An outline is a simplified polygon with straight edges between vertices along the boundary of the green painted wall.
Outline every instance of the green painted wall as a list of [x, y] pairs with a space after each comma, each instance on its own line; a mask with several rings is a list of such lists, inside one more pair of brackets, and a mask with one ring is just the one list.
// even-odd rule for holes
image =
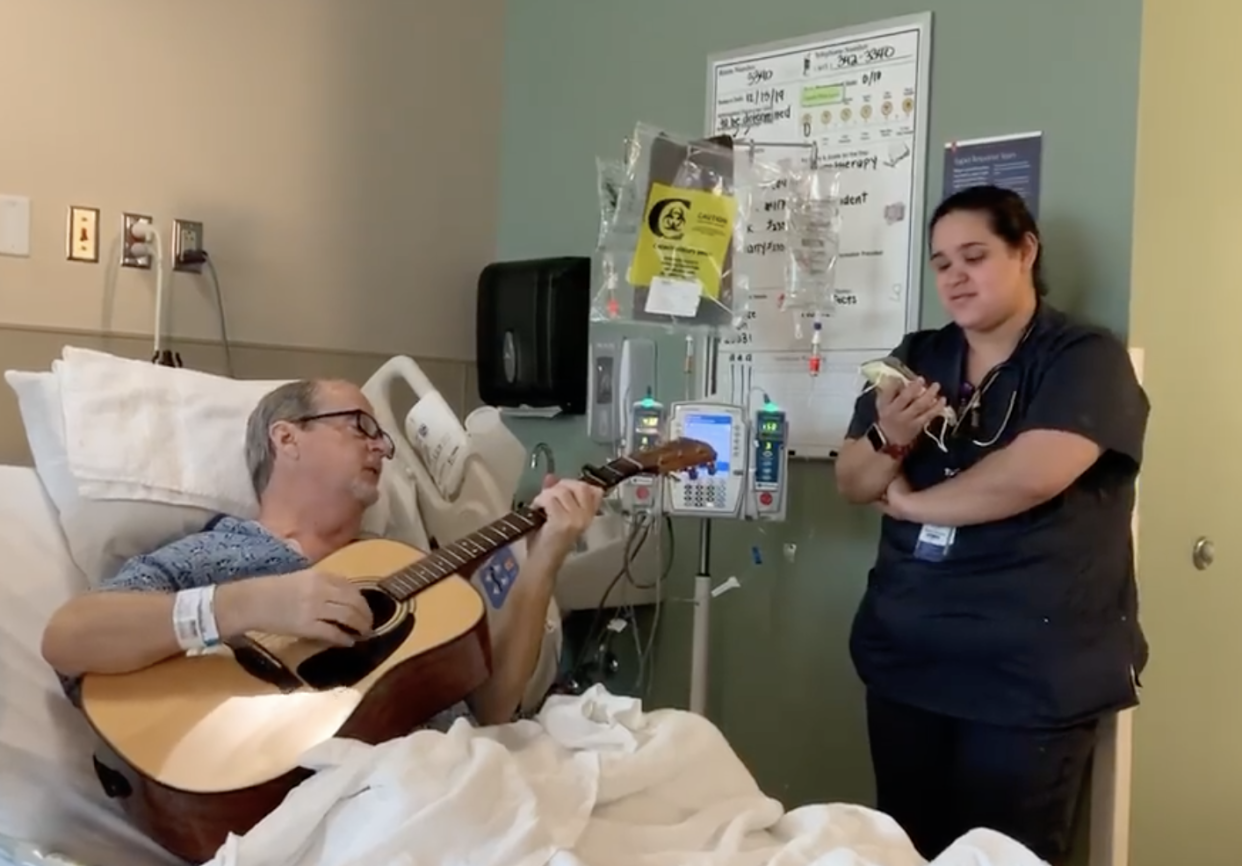
[[[707, 54], [931, 9], [934, 15], [928, 200], [939, 200], [942, 146], [945, 140], [1041, 129], [1045, 135], [1042, 216], [1053, 301], [1124, 332], [1127, 320], [1141, 0], [927, 0], [923, 4], [900, 0], [771, 0], [762, 4], [723, 0], [513, 0], [507, 8], [499, 257], [504, 258], [590, 253], [597, 234], [594, 157], [618, 155], [624, 138], [639, 120], [691, 135], [702, 132]], [[834, 496], [829, 464], [799, 465], [793, 476], [790, 521], [778, 526], [719, 525], [712, 548], [712, 573], [721, 580], [735, 574], [745, 587], [715, 602], [710, 712], [766, 790], [790, 804], [829, 800], [870, 802], [872, 791], [859, 686], [848, 658], [846, 635], [873, 553], [878, 521], [867, 510], [847, 507]], [[684, 706], [689, 635], [689, 605], [673, 602], [665, 608], [652, 701]], [[582, 419], [514, 424], [528, 445], [543, 439], [569, 467], [599, 453], [586, 442]], [[679, 525], [672, 597], [687, 598], [694, 569], [697, 527]], [[923, 314], [929, 325], [943, 322], [929, 279]], [[679, 389], [675, 340], [664, 358], [670, 386]], [[786, 541], [798, 545], [792, 563], [780, 555]], [[763, 565], [753, 564], [752, 548], [759, 548]]]

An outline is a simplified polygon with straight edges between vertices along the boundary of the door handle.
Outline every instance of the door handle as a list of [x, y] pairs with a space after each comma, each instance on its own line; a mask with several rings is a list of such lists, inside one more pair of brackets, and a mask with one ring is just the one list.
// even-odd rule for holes
[[1206, 537], [1201, 537], [1195, 541], [1192, 551], [1192, 561], [1197, 570], [1205, 570], [1214, 563], [1215, 557], [1214, 545], [1210, 539]]

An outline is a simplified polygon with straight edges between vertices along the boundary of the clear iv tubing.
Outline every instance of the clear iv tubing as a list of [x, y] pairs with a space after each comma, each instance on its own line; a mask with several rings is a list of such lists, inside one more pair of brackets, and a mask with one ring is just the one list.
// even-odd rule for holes
[[694, 369], [694, 337], [688, 333], [685, 338], [686, 351], [683, 365], [684, 381], [684, 391], [683, 400], [689, 400], [693, 398], [692, 380]]

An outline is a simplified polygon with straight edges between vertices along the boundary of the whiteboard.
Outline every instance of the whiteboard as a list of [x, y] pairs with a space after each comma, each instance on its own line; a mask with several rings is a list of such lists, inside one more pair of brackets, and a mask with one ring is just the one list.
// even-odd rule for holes
[[734, 250], [734, 283], [750, 285], [750, 305], [736, 332], [720, 341], [715, 390], [719, 396], [748, 404], [766, 394], [788, 413], [791, 456], [816, 459], [833, 457], [843, 441], [862, 382], [857, 370], [862, 361], [889, 353], [918, 324], [920, 315], [930, 58], [931, 16], [930, 12], [781, 42], [735, 50], [708, 58], [706, 123], [709, 136], [724, 133], [734, 136], [736, 184], [742, 189], [753, 166], [817, 162], [840, 169], [841, 203], [840, 257], [836, 269], [836, 304], [821, 333], [821, 373], [813, 378], [809, 372], [811, 326], [808, 320], [798, 334], [792, 312], [778, 310], [785, 279], [783, 204], [758, 198], [746, 216], [746, 243]]

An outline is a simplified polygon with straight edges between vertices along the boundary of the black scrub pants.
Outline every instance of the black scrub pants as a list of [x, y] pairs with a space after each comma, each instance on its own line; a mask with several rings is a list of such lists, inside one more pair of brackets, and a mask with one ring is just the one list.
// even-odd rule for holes
[[1074, 818], [1097, 737], [1098, 722], [1056, 730], [998, 727], [935, 714], [867, 694], [867, 712], [871, 754], [877, 789], [877, 808], [898, 821], [924, 859], [932, 860], [970, 829], [987, 828], [1008, 835], [1054, 866], [1065, 864], [1071, 842]]

